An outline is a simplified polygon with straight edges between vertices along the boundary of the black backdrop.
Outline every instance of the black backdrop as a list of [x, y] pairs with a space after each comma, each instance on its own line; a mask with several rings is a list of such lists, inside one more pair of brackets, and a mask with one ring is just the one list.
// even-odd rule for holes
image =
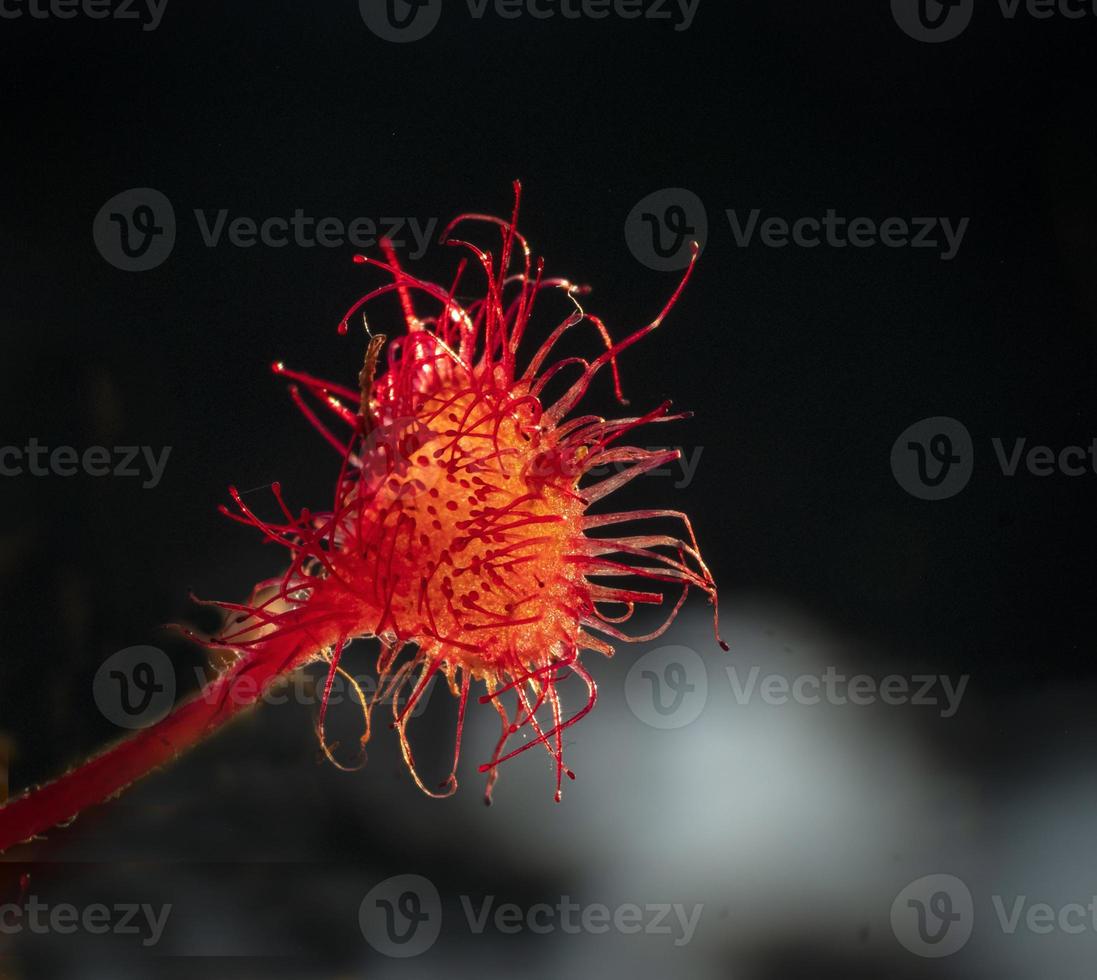
[[[942, 758], [969, 758], [968, 777], [1008, 773], [1036, 731], [1061, 758], [1077, 752], [1097, 674], [1091, 660], [1094, 474], [1003, 477], [990, 442], [1088, 446], [1097, 435], [1093, 388], [1097, 196], [1092, 79], [1096, 18], [1003, 16], [997, 4], [980, 4], [967, 31], [946, 43], [922, 43], [900, 30], [886, 3], [701, 2], [689, 30], [658, 20], [475, 17], [453, 0], [428, 38], [393, 44], [370, 32], [352, 0], [325, 4], [170, 1], [155, 31], [126, 20], [0, 19], [4, 149], [0, 159], [0, 276], [5, 358], [1, 412], [4, 444], [172, 446], [161, 483], [145, 490], [138, 479], [2, 478], [0, 726], [12, 744], [11, 790], [50, 776], [115, 734], [90, 697], [94, 672], [111, 652], [139, 643], [160, 645], [189, 678], [202, 654], [158, 630], [165, 621], [202, 622], [186, 592], [233, 599], [278, 565], [269, 548], [215, 513], [229, 483], [252, 489], [279, 479], [302, 501], [327, 499], [334, 464], [267, 370], [272, 360], [352, 380], [362, 347], [334, 331], [343, 310], [375, 280], [349, 261], [354, 247], [206, 247], [193, 211], [241, 216], [448, 217], [462, 210], [509, 212], [513, 178], [524, 182], [523, 228], [554, 272], [595, 286], [587, 304], [618, 332], [646, 321], [674, 287], [675, 273], [648, 269], [629, 252], [624, 223], [636, 203], [661, 187], [690, 189], [706, 206], [710, 232], [695, 278], [665, 328], [623, 360], [624, 383], [638, 406], [666, 396], [697, 414], [666, 440], [703, 454], [688, 488], [654, 481], [633, 496], [689, 509], [729, 607], [776, 596], [865, 644], [865, 669], [969, 673], [979, 712], [965, 729], [930, 733]], [[770, 215], [971, 219], [956, 256], [945, 262], [936, 248], [738, 247], [725, 210]], [[920, 501], [902, 489], [890, 468], [891, 445], [908, 425], [934, 415], [962, 420], [975, 442], [975, 468], [967, 488], [947, 501]], [[132, 187], [155, 187], [173, 203], [179, 233], [171, 257], [150, 272], [119, 271], [94, 246], [91, 225], [107, 199]], [[1078, 713], [1029, 712], [1029, 697], [1073, 689]], [[226, 740], [203, 749], [193, 782], [238, 751]], [[451, 259], [434, 248], [414, 269], [444, 276]], [[241, 825], [265, 819], [241, 801]], [[287, 745], [311, 738], [299, 718]], [[301, 766], [312, 766], [313, 745], [300, 744]], [[170, 821], [158, 840], [184, 833]]]

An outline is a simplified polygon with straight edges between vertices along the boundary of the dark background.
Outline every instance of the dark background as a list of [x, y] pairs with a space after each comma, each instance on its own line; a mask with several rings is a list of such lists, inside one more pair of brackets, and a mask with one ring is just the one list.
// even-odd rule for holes
[[[625, 386], [639, 408], [666, 396], [697, 414], [665, 440], [704, 452], [690, 487], [652, 479], [628, 499], [689, 510], [732, 622], [805, 623], [802, 635], [842, 637], [830, 659], [851, 671], [971, 675], [964, 712], [948, 722], [913, 711], [874, 714], [860, 744], [881, 726], [907, 729], [924, 767], [897, 780], [943, 800], [923, 864], [898, 870], [884, 907], [850, 915], [848, 935], [820, 911], [845, 885], [799, 856], [795, 824], [750, 885], [729, 865], [728, 880], [806, 909], [762, 940], [685, 949], [691, 976], [1001, 975], [1019, 956], [970, 949], [941, 964], [912, 957], [886, 933], [889, 898], [917, 874], [1000, 866], [1019, 850], [1032, 858], [1009, 887], [1030, 892], [1047, 866], [1083, 868], [1096, 895], [1092, 734], [1094, 476], [1002, 476], [989, 449], [992, 436], [1060, 447], [1093, 442], [1097, 178], [1092, 83], [1096, 17], [1007, 20], [988, 2], [959, 39], [925, 45], [900, 32], [886, 3], [702, 2], [689, 31], [656, 21], [474, 18], [450, 0], [433, 35], [412, 44], [390, 44], [368, 31], [354, 4], [170, 2], [157, 31], [127, 21], [0, 20], [4, 150], [0, 158], [0, 302], [5, 352], [0, 414], [4, 444], [172, 446], [162, 484], [86, 477], [0, 478], [0, 729], [11, 742], [11, 791], [50, 777], [118, 734], [92, 701], [92, 676], [107, 655], [134, 644], [158, 644], [189, 679], [204, 656], [159, 629], [166, 622], [202, 623], [186, 593], [236, 600], [281, 558], [215, 512], [229, 484], [260, 488], [279, 478], [299, 502], [326, 501], [338, 463], [293, 410], [271, 360], [353, 382], [362, 342], [334, 333], [344, 309], [378, 280], [349, 261], [356, 248], [205, 248], [193, 209], [247, 215], [450, 217], [464, 209], [509, 214], [513, 178], [524, 182], [522, 227], [553, 273], [594, 285], [587, 305], [618, 335], [651, 319], [677, 278], [645, 268], [628, 250], [623, 223], [637, 201], [662, 187], [687, 187], [706, 203], [711, 233], [695, 277], [666, 326], [622, 361]], [[42, 880], [194, 902], [187, 932], [155, 954], [23, 938], [5, 953], [14, 975], [94, 976], [89, 963], [136, 955], [135, 975], [194, 970], [191, 954], [232, 975], [429, 975], [563, 969], [563, 937], [474, 942], [460, 935], [416, 961], [377, 961], [356, 932], [357, 903], [375, 879], [417, 870], [454, 895], [473, 889], [534, 898], [612, 876], [617, 850], [571, 849], [586, 823], [556, 806], [540, 759], [527, 788], [504, 772], [495, 809], [478, 809], [484, 740], [468, 745], [459, 801], [422, 801], [400, 769], [386, 730], [366, 771], [349, 776], [317, 766], [307, 707], [267, 708], [114, 806], [12, 859], [56, 862]], [[971, 218], [957, 258], [942, 262], [936, 249], [738, 248], [723, 213], [728, 207], [767, 215]], [[906, 494], [890, 472], [891, 444], [908, 425], [932, 415], [961, 419], [976, 441], [975, 474], [958, 497], [930, 503]], [[91, 240], [92, 219], [110, 196], [146, 185], [173, 202], [180, 229], [173, 255], [154, 271], [127, 274], [106, 263]], [[759, 747], [733, 738], [686, 788], [663, 789], [639, 767], [622, 835], [643, 842], [663, 793], [696, 793], [695, 807], [714, 806], [705, 787], [728, 787], [731, 801], [758, 798], [814, 737], [800, 732], [753, 768], [729, 762]], [[632, 716], [613, 724], [574, 731], [575, 814], [615, 812], [598, 788], [616, 761], [643, 750]], [[588, 942], [579, 968], [636, 972], [627, 949]], [[762, 825], [728, 818], [720, 852], [750, 854]], [[445, 751], [453, 720], [440, 696], [419, 737]], [[1063, 951], [1091, 957], [1093, 934], [1038, 943], [1034, 964]], [[612, 686], [640, 651], [624, 648], [612, 665], [587, 657], [600, 682]], [[720, 658], [689, 614], [668, 638]], [[1055, 858], [1010, 842], [1014, 825], [1064, 848]], [[453, 258], [436, 248], [413, 271], [445, 279]], [[1002, 814], [1039, 787], [1046, 807], [1012, 822]], [[809, 828], [819, 800], [795, 804]], [[891, 792], [870, 784], [856, 808]], [[1070, 826], [1031, 826], [1053, 811]], [[860, 932], [877, 912], [885, 931]]]

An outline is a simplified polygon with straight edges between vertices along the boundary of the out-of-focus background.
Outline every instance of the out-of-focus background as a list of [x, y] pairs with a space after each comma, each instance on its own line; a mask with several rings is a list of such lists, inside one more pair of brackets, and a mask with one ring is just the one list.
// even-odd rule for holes
[[[686, 463], [635, 481], [618, 503], [688, 510], [721, 591], [722, 654], [704, 603], [690, 604], [664, 638], [584, 660], [599, 682], [600, 706], [567, 735], [576, 780], [553, 805], [551, 760], [532, 751], [505, 765], [490, 809], [476, 767], [493, 748], [498, 722], [488, 707], [470, 711], [457, 797], [432, 802], [411, 784], [392, 734], [379, 725], [365, 770], [346, 775], [321, 760], [313, 733], [316, 697], [308, 679], [118, 800], [3, 858], [0, 881], [0, 969], [11, 977], [480, 977], [484, 975], [781, 978], [1090, 976], [1097, 951], [1097, 780], [1093, 606], [1097, 173], [1091, 87], [1097, 12], [1080, 2], [898, 0], [851, 4], [539, 0], [535, 3], [267, 2], [5, 0], [0, 15], [4, 151], [0, 158], [0, 307], [5, 351], [0, 426], [0, 790], [14, 794], [63, 770], [141, 722], [139, 693], [182, 697], [196, 689], [206, 658], [161, 624], [215, 625], [187, 595], [241, 599], [252, 582], [279, 571], [280, 555], [215, 512], [230, 482], [260, 499], [274, 479], [300, 504], [326, 503], [339, 461], [292, 408], [271, 360], [354, 383], [362, 342], [334, 333], [341, 314], [378, 279], [352, 262], [350, 234], [393, 233], [419, 275], [446, 279], [454, 258], [430, 242], [458, 211], [510, 212], [512, 179], [524, 180], [523, 228], [552, 273], [595, 286], [585, 305], [618, 335], [649, 320], [673, 289], [688, 237], [705, 241], [696, 276], [665, 327], [622, 360], [623, 383], [638, 408], [668, 397], [697, 417], [651, 434], [648, 443], [681, 447]], [[443, 773], [457, 709], [439, 686], [412, 727], [424, 766]], [[297, 216], [303, 234], [243, 247], [237, 230]], [[351, 740], [360, 716], [344, 697], [331, 725]], [[361, 641], [347, 663], [368, 682], [374, 650]], [[73, 465], [58, 447], [106, 453]], [[592, 408], [613, 409], [604, 385]]]

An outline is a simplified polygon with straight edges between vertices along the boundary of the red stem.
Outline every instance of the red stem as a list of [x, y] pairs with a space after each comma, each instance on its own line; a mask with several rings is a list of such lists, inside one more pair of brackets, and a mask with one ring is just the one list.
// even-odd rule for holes
[[243, 711], [253, 706], [276, 681], [314, 658], [319, 647], [315, 639], [295, 630], [276, 634], [250, 648], [244, 656], [192, 698], [176, 707], [165, 719], [137, 733], [44, 786], [31, 790], [0, 808], [0, 852], [71, 820], [85, 809], [116, 796], [146, 774], [171, 761], [200, 742]]

